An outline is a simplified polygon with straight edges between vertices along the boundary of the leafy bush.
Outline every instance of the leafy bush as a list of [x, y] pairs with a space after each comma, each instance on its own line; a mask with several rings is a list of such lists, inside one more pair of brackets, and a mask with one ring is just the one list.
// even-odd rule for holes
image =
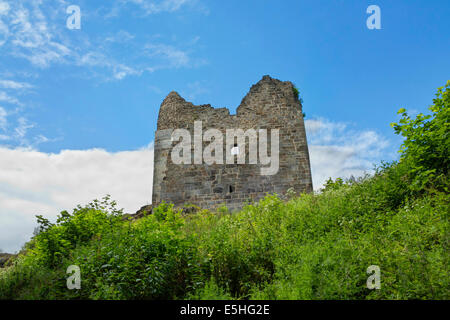
[[39, 232], [29, 245], [28, 250], [29, 254], [36, 256], [39, 263], [50, 267], [54, 267], [61, 263], [71, 250], [79, 246], [87, 243], [94, 237], [100, 237], [114, 229], [121, 221], [121, 211], [115, 208], [116, 204], [113, 200], [111, 203], [108, 195], [100, 202], [96, 200], [84, 207], [78, 206], [71, 215], [66, 211], [62, 211], [57, 218], [56, 224], [52, 224], [46, 219], [41, 216], [37, 216], [37, 220], [39, 225]]
[[430, 115], [424, 115], [420, 112], [414, 120], [409, 116], [403, 107], [397, 112], [403, 116], [399, 122], [391, 124], [397, 134], [401, 134], [405, 139], [400, 151], [402, 160], [409, 163], [411, 167], [410, 169], [409, 176], [412, 182], [412, 187], [418, 190], [431, 187], [436, 188], [443, 189], [448, 192], [448, 174], [450, 162], [450, 79], [445, 86], [439, 88], [432, 105], [428, 109], [433, 113]]
[[174, 211], [172, 206], [163, 205], [155, 210], [155, 214], [141, 219], [136, 224], [125, 223], [119, 228], [90, 246], [80, 248], [74, 252], [74, 257], [71, 263], [80, 266], [81, 270], [88, 270], [87, 276], [83, 278], [84, 282], [83, 287], [80, 293], [84, 298], [105, 299], [113, 299], [117, 298], [126, 299], [170, 299], [180, 297], [191, 287], [196, 271], [196, 252], [190, 244], [192, 241], [189, 236], [179, 231], [184, 224], [184, 219], [180, 217], [180, 212]]
[[303, 106], [303, 100], [300, 96], [300, 93], [297, 87], [294, 86], [293, 89], [293, 93], [296, 100], [298, 100]]

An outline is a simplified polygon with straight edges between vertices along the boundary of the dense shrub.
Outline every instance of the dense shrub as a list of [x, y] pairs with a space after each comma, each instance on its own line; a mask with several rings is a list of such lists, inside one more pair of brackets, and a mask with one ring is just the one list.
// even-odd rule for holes
[[450, 161], [450, 79], [444, 87], [440, 87], [433, 102], [429, 109], [432, 113], [431, 115], [418, 114], [414, 120], [409, 116], [403, 107], [397, 112], [403, 116], [398, 123], [391, 124], [397, 134], [401, 134], [405, 139], [400, 151], [402, 160], [409, 163], [410, 169], [409, 175], [413, 186], [417, 190], [428, 187], [442, 189], [449, 191], [446, 187], [448, 186], [448, 174]]

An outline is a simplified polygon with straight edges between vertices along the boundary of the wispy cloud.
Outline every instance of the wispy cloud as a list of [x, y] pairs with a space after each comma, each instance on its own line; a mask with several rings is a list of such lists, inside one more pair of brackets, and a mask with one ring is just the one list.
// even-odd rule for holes
[[28, 89], [33, 88], [33, 85], [29, 84], [29, 83], [13, 81], [14, 80], [0, 80], [0, 88], [11, 89], [17, 89], [15, 90], [24, 89]]
[[373, 165], [378, 163], [382, 160], [390, 160], [385, 158], [388, 154], [389, 141], [374, 131], [370, 130], [357, 130], [345, 123], [333, 122], [323, 118], [305, 120], [313, 178], [313, 185], [316, 190], [320, 189], [325, 181], [330, 177], [334, 179], [339, 177], [346, 178], [353, 176], [357, 177], [373, 171]]
[[7, 25], [3, 22], [3, 18], [7, 15], [10, 9], [10, 7], [8, 3], [1, 1], [0, 4], [0, 48], [5, 42], [9, 35], [9, 29]]
[[[198, 2], [195, 0], [118, 0], [113, 3], [112, 7], [109, 11], [105, 16], [105, 18], [112, 18], [117, 17], [128, 7], [134, 6], [134, 7], [139, 9], [140, 14], [143, 16], [147, 16], [152, 14], [156, 14], [164, 12], [175, 12], [179, 10], [184, 6], [188, 4], [194, 5]], [[204, 6], [199, 7], [204, 9]]]
[[171, 45], [159, 43], [149, 43], [144, 46], [144, 53], [149, 57], [153, 59], [153, 65], [146, 70], [153, 72], [160, 69], [179, 68], [192, 68], [199, 67], [208, 63], [205, 59], [193, 58], [191, 55], [190, 49], [181, 49]]
[[159, 1], [139, 0], [124, 0], [124, 1], [136, 4], [140, 6], [144, 11], [145, 9], [146, 14], [153, 14], [163, 12], [173, 12], [178, 10], [184, 5], [190, 2], [189, 0], [165, 0]]
[[111, 70], [112, 75], [105, 78], [107, 80], [115, 79], [120, 80], [127, 76], [134, 75], [141, 75], [143, 70], [137, 70], [131, 67], [117, 62], [107, 57], [103, 54], [98, 52], [89, 52], [82, 56], [81, 56], [77, 63], [78, 65], [83, 66], [88, 66], [104, 68]]
[[[23, 113], [23, 107], [9, 108], [9, 109], [0, 106], [0, 147], [8, 145], [11, 146], [32, 147], [34, 148], [43, 143], [59, 140], [57, 139], [50, 139], [41, 134], [29, 134], [30, 129], [36, 128], [36, 124], [29, 121]], [[8, 96], [7, 102], [15, 102], [13, 98], [12, 100]], [[0, 93], [0, 100], [5, 97]]]
[[29, 83], [20, 81], [0, 79], [0, 88], [7, 91], [0, 91], [0, 102], [6, 106], [4, 107], [0, 107], [0, 127], [1, 131], [0, 140], [0, 145], [1, 145], [7, 142], [22, 146], [30, 146], [45, 142], [44, 140], [35, 138], [30, 138], [32, 142], [31, 143], [27, 134], [28, 130], [34, 127], [22, 113], [26, 108], [26, 104], [20, 101], [16, 96], [26, 94], [31, 88], [35, 88], [35, 86]]
[[[0, 129], [3, 129], [1, 130], [6, 131], [7, 123], [7, 113], [5, 109], [4, 108], [0, 106]], [[5, 135], [4, 137], [6, 137]]]
[[[161, 69], [200, 66], [199, 61], [191, 58], [187, 52], [173, 44], [162, 43], [147, 45], [145, 39], [137, 39], [135, 35], [125, 30], [121, 30], [116, 34], [107, 34], [97, 37], [90, 37], [84, 32], [68, 32], [61, 23], [68, 3], [64, 1], [60, 1], [51, 3], [42, 1], [31, 2], [23, 0], [0, 2], [0, 27], [0, 45], [3, 45], [10, 56], [29, 61], [35, 68], [44, 69], [57, 65], [75, 66], [93, 69], [91, 74], [103, 75], [105, 80], [121, 80], [129, 76], [138, 76], [145, 72], [154, 72]], [[193, 1], [187, 0], [166, 0], [157, 2], [140, 0], [120, 0], [112, 3], [121, 6], [133, 5], [138, 7], [147, 14], [156, 14], [162, 12], [173, 12], [178, 10], [184, 5]], [[125, 43], [129, 43], [131, 54], [123, 57], [121, 46], [115, 45]], [[142, 56], [141, 51], [146, 51], [148, 55]], [[88, 17], [90, 12], [83, 11]]]
[[130, 75], [138, 75], [142, 74], [142, 71], [139, 71], [125, 65], [120, 64], [113, 66], [113, 78], [119, 80], [120, 80]]
[[[22, 96], [28, 94], [30, 90], [36, 88], [36, 86], [27, 82], [13, 80], [11, 79], [0, 79], [0, 88], [6, 91], [0, 91], [0, 101], [4, 106], [0, 107], [0, 127], [1, 131], [0, 140], [0, 146], [6, 143], [16, 146], [34, 147], [42, 143], [51, 141], [42, 135], [36, 136], [29, 136], [28, 131], [36, 126], [27, 119], [26, 112], [28, 108], [28, 104], [19, 100], [18, 96]], [[12, 76], [14, 74], [8, 74], [8, 76]]]
[[134, 39], [135, 37], [136, 36], [124, 30], [120, 30], [119, 32], [113, 35], [106, 37], [105, 42], [122, 43], [130, 41]]
[[18, 99], [7, 94], [6, 92], [0, 91], [0, 102], [5, 102], [11, 104], [17, 105], [19, 106], [23, 106], [23, 105]]
[[188, 55], [185, 51], [178, 49], [170, 45], [160, 44], [146, 44], [145, 48], [149, 57], [161, 58], [166, 61], [165, 67], [173, 67], [177, 68], [189, 65], [190, 59]]
[[6, 15], [9, 11], [10, 7], [8, 3], [3, 1], [1, 1], [0, 4], [0, 15]]
[[[142, 47], [136, 47], [135, 51], [142, 52], [145, 62], [137, 62], [133, 64], [133, 57], [130, 57], [127, 64], [122, 63], [117, 60], [98, 51], [90, 51], [78, 57], [76, 64], [80, 66], [86, 66], [106, 69], [110, 70], [111, 75], [105, 78], [107, 80], [121, 80], [129, 76], [139, 76], [146, 72], [152, 73], [164, 69], [191, 68], [200, 66], [206, 63], [205, 60], [192, 58], [188, 50], [184, 50], [175, 46], [161, 43], [146, 44]], [[107, 42], [114, 42], [110, 38]]]
[[18, 120], [18, 125], [15, 129], [15, 133], [16, 137], [22, 141], [24, 141], [26, 134], [28, 130], [34, 127], [34, 124], [31, 124], [26, 118], [22, 117], [21, 116]]
[[58, 33], [55, 27], [48, 23], [48, 19], [41, 9], [41, 1], [31, 3], [27, 8], [21, 0], [11, 5], [11, 12], [9, 21], [9, 38], [8, 40], [11, 44], [11, 54], [17, 57], [26, 59], [34, 65], [43, 68], [47, 67], [54, 62], [63, 62], [65, 58], [72, 54], [71, 50], [58, 39]]

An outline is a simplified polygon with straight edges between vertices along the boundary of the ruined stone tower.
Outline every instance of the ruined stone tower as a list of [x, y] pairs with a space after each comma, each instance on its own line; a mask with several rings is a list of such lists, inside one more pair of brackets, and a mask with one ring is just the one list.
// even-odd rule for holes
[[[257, 84], [253, 85], [237, 109], [236, 115], [231, 115], [227, 108], [215, 109], [208, 104], [196, 106], [186, 101], [175, 92], [171, 92], [161, 104], [155, 137], [153, 191], [152, 202], [154, 206], [164, 201], [180, 206], [187, 204], [193, 204], [206, 209], [214, 209], [224, 204], [231, 210], [240, 209], [247, 201], [257, 201], [269, 193], [285, 194], [290, 187], [297, 192], [312, 192], [312, 183], [309, 156], [301, 104], [296, 95], [292, 83], [280, 81], [265, 75]], [[194, 138], [194, 123], [202, 122], [203, 132], [210, 128], [219, 129], [226, 137], [226, 130], [231, 128], [248, 129], [256, 129], [279, 130], [279, 169], [275, 175], [262, 175], [260, 169], [268, 166], [260, 163], [249, 164], [249, 139], [245, 138], [245, 145], [227, 145], [224, 138], [223, 156], [229, 153], [231, 148], [238, 146], [238, 153], [245, 152], [246, 164], [206, 164], [193, 161], [188, 164], [174, 164], [171, 155], [172, 149], [178, 142], [170, 138], [175, 129], [188, 129], [192, 136], [191, 150], [194, 155]], [[210, 141], [203, 141], [201, 145], [204, 149]], [[270, 153], [270, 135], [269, 133], [268, 152]]]

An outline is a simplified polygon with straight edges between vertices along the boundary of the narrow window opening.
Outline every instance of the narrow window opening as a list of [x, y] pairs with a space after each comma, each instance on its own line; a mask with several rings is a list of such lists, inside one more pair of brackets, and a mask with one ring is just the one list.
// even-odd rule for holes
[[234, 192], [234, 188], [231, 184], [229, 187], [229, 193], [233, 193]]
[[231, 148], [231, 155], [239, 155], [239, 148], [237, 144], [238, 143], [235, 143], [233, 148]]

